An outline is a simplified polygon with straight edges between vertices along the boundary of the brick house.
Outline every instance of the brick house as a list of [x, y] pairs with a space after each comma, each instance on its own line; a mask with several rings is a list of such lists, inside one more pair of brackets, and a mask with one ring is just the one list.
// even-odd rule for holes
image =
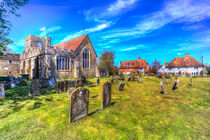
[[146, 74], [150, 72], [150, 67], [147, 62], [143, 59], [140, 59], [140, 57], [138, 57], [137, 60], [126, 61], [122, 62], [120, 61], [119, 73], [126, 74], [134, 73], [136, 74], [140, 73], [142, 74]]
[[200, 75], [200, 72], [203, 71], [203, 64], [196, 60], [194, 57], [188, 55], [190, 54], [186, 53], [185, 57], [176, 57], [171, 61], [168, 63], [167, 64], [165, 59], [164, 66], [158, 70], [160, 71], [158, 72], [163, 73], [167, 73], [182, 74], [199, 75]]

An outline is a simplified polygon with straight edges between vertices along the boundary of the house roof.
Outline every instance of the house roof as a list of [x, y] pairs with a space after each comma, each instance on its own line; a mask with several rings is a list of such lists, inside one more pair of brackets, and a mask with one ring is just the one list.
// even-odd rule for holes
[[79, 48], [80, 45], [83, 41], [88, 35], [85, 35], [78, 37], [68, 41], [64, 42], [54, 45], [56, 47], [60, 47], [68, 49], [71, 49], [75, 51]]
[[165, 67], [172, 67], [170, 68], [175, 67], [196, 67], [203, 66], [201, 63], [191, 56], [188, 56], [188, 55], [184, 57], [175, 57], [171, 62], [166, 64]]
[[120, 68], [144, 68], [149, 64], [143, 59], [139, 60], [124, 61], [124, 62], [120, 64]]

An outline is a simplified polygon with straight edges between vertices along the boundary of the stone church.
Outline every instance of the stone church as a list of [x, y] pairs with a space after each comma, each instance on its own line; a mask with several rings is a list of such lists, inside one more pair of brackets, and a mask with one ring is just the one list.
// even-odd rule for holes
[[[49, 37], [44, 38], [38, 36], [30, 35], [25, 38], [25, 50], [20, 55], [14, 54], [9, 55], [15, 55], [15, 60], [10, 61], [8, 57], [3, 56], [0, 60], [0, 62], [5, 63], [13, 63], [15, 62], [20, 64], [15, 66], [18, 68], [9, 69], [11, 68], [9, 66], [6, 70], [11, 72], [6, 75], [17, 75], [17, 71], [15, 74], [13, 69], [17, 69], [18, 72], [19, 70], [19, 74], [29, 74], [29, 78], [48, 80], [53, 78], [58, 79], [64, 79], [76, 77], [79, 77], [83, 75], [90, 77], [96, 77], [96, 69], [98, 69], [96, 65], [97, 59], [97, 55], [95, 51], [88, 35], [86, 35], [64, 42], [55, 45], [51, 45], [51, 38]], [[1, 71], [6, 68], [1, 67]]]

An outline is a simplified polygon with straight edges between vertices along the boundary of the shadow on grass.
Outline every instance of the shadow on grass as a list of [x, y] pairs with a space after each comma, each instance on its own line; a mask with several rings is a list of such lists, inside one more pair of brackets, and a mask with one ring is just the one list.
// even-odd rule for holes
[[100, 110], [98, 109], [88, 114], [88, 116], [90, 116], [94, 114]]

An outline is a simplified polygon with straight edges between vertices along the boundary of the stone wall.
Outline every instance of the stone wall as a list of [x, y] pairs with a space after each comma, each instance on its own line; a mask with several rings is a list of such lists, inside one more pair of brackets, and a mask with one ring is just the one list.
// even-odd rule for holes
[[6, 55], [0, 57], [0, 76], [12, 76], [10, 75], [18, 76], [20, 73], [20, 63], [19, 59], [20, 55], [18, 54], [7, 53]]

